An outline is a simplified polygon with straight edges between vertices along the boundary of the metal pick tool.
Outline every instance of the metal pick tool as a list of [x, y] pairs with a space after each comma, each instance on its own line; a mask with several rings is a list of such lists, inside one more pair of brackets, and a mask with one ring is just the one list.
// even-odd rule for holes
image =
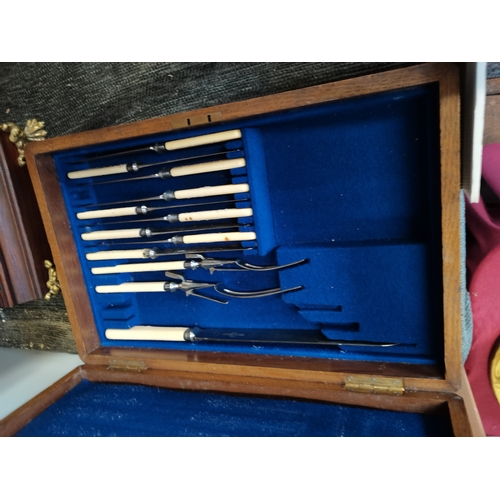
[[[142, 203], [150, 201], [163, 201], [170, 202], [174, 200], [182, 200], [196, 198], [212, 197], [236, 194], [245, 193], [249, 193], [249, 185], [245, 183], [238, 184], [228, 184], [216, 186], [208, 186], [197, 188], [172, 191], [168, 190], [156, 196], [145, 198], [102, 203], [89, 205], [85, 208], [94, 207], [113, 206], [113, 208], [88, 211], [78, 213], [76, 218], [83, 219], [102, 217], [117, 216], [112, 214], [120, 210], [127, 210], [127, 207], [116, 208], [117, 205], [133, 203]], [[122, 215], [134, 215], [135, 213], [145, 213], [141, 210], [138, 212], [137, 209], [143, 207], [132, 207], [133, 211], [128, 214], [119, 214]], [[190, 205], [181, 205], [169, 204], [161, 208], [176, 208]]]
[[[157, 143], [147, 146], [133, 149], [129, 149], [97, 156], [87, 157], [79, 161], [93, 161], [105, 158], [110, 158], [122, 155], [127, 155], [145, 152], [166, 153], [164, 152], [189, 148], [199, 146], [219, 143], [239, 139], [241, 138], [241, 130], [232, 130], [221, 132], [183, 139], [170, 141], [163, 143]], [[185, 161], [186, 159], [182, 160], [173, 160], [176, 161]]]
[[[191, 207], [195, 207], [215, 205], [225, 205], [239, 203], [245, 203], [251, 201], [247, 198], [240, 200], [222, 200], [199, 203], [194, 203], [182, 205], [166, 207], [153, 207], [153, 208], [144, 206], [138, 207], [129, 207], [134, 209], [135, 213], [134, 215], [144, 214], [154, 211], [170, 209], [177, 209]], [[102, 226], [120, 224], [125, 224], [141, 222], [163, 221], [172, 222], [183, 222], [185, 221], [178, 218], [183, 214], [169, 214], [165, 216], [148, 219], [139, 218], [137, 219], [101, 222], [95, 222], [91, 224], [87, 224], [87, 226]], [[129, 215], [133, 215], [132, 213], [122, 213], [119, 215], [108, 215], [108, 217], [113, 217]], [[209, 219], [200, 219], [192, 218], [188, 221], [205, 220], [211, 220]], [[239, 215], [236, 217], [244, 217], [244, 215]], [[114, 212], [121, 209], [115, 209]], [[196, 212], [192, 212], [192, 214], [196, 214]]]
[[[95, 261], [108, 260], [139, 259], [148, 259], [153, 260], [159, 257], [166, 256], [186, 254], [186, 248], [169, 248], [163, 249], [155, 247], [153, 248], [126, 249], [91, 252], [86, 254], [86, 259]], [[190, 251], [194, 253], [221, 252], [249, 251], [257, 249], [256, 245], [247, 247], [237, 243], [224, 246], [207, 246], [191, 247]], [[163, 241], [154, 241], [155, 244], [163, 243]], [[143, 242], [133, 242], [136, 244]], [[123, 242], [120, 246], [125, 245]]]
[[276, 288], [259, 291], [237, 291], [224, 288], [222, 284], [217, 284], [214, 288], [219, 294], [234, 298], [243, 298], [247, 299], [252, 298], [260, 298], [269, 296], [277, 294], [281, 294], [296, 291], [303, 289], [303, 286], [298, 286], [285, 289]]
[[[92, 241], [122, 239], [150, 238], [156, 235], [164, 235], [173, 234], [177, 235], [163, 242], [177, 244], [183, 243], [183, 233], [190, 233], [204, 231], [212, 231], [222, 229], [237, 229], [249, 226], [235, 223], [205, 224], [174, 228], [170, 227], [166, 228], [154, 228], [154, 227], [96, 231], [92, 231], [81, 233], [81, 238], [86, 241]], [[208, 240], [193, 241], [190, 243], [203, 243], [225, 241], [245, 241], [243, 236], [239, 239], [226, 239], [223, 237], [210, 236]], [[251, 237], [250, 233], [244, 233], [249, 235], [249, 240], [256, 239]]]
[[[200, 254], [186, 254], [186, 260], [145, 263], [122, 264], [113, 266], [97, 267], [91, 269], [92, 274], [110, 274], [140, 272], [171, 271], [177, 271], [203, 269], [207, 270], [212, 274], [216, 271], [249, 271], [258, 272], [275, 271], [299, 265], [307, 261], [307, 259], [303, 259], [295, 262], [281, 265], [274, 265], [260, 266], [251, 264], [246, 262], [241, 259], [222, 259], [206, 258]], [[235, 264], [237, 268], [226, 267]]]
[[[238, 158], [234, 159], [228, 159], [183, 166], [168, 168], [162, 168], [157, 173], [145, 176], [137, 177], [129, 177], [122, 179], [116, 179], [107, 181], [92, 183], [93, 186], [113, 183], [153, 179], [164, 180], [173, 177], [180, 177], [215, 172], [230, 170], [245, 167], [246, 163], [244, 158]], [[114, 167], [105, 167], [110, 169], [112, 168], [126, 167], [126, 164]], [[113, 173], [125, 173], [121, 171]]]
[[67, 175], [69, 179], [82, 179], [98, 177], [108, 175], [130, 173], [136, 173], [143, 169], [151, 167], [175, 163], [182, 163], [207, 158], [223, 157], [229, 154], [227, 153], [240, 153], [242, 150], [234, 150], [230, 151], [225, 151], [170, 160], [159, 162], [145, 164], [137, 162], [127, 163], [117, 165], [105, 166], [82, 170], [70, 171]]
[[103, 285], [94, 287], [97, 293], [126, 293], [149, 292], [160, 292], [167, 291], [174, 292], [179, 290], [184, 292], [187, 296], [191, 295], [213, 301], [222, 304], [227, 304], [228, 302], [203, 295], [197, 292], [199, 289], [208, 288], [212, 288], [220, 294], [235, 298], [245, 299], [250, 298], [260, 298], [272, 295], [285, 293], [298, 290], [302, 288], [301, 286], [285, 289], [276, 288], [256, 291], [235, 291], [224, 288], [220, 290], [219, 283], [209, 283], [186, 280], [184, 276], [171, 272], [166, 272], [164, 275], [178, 281], [144, 282], [127, 282], [117, 285]]

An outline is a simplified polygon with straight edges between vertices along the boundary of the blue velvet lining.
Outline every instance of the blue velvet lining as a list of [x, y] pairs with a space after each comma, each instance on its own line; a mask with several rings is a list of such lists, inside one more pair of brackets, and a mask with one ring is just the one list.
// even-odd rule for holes
[[[168, 132], [116, 143], [67, 151], [54, 157], [95, 319], [102, 345], [254, 353], [277, 355], [406, 362], [442, 365], [443, 361], [439, 117], [439, 90], [436, 83], [203, 127], [192, 131]], [[75, 213], [84, 209], [85, 205], [154, 196], [167, 190], [235, 182], [249, 182], [254, 217], [239, 221], [257, 234], [258, 249], [216, 254], [222, 258], [239, 257], [256, 264], [284, 263], [306, 258], [308, 264], [280, 272], [258, 273], [210, 273], [200, 270], [185, 273], [188, 279], [223, 283], [228, 289], [247, 290], [303, 285], [303, 291], [259, 299], [232, 299], [226, 306], [178, 293], [96, 294], [94, 286], [129, 281], [164, 281], [164, 273], [91, 275], [90, 267], [121, 264], [128, 261], [86, 261], [86, 252], [120, 248], [120, 242], [105, 245], [81, 240], [80, 233], [104, 227], [77, 220]], [[230, 171], [164, 180], [141, 180], [114, 184], [94, 185], [103, 179], [70, 181], [65, 174], [74, 169], [109, 165], [111, 161], [99, 160], [78, 165], [71, 163], [85, 155], [149, 145], [153, 142], [240, 128], [243, 140], [161, 155], [149, 152], [119, 158], [114, 164], [132, 160], [146, 163], [222, 151], [228, 158], [243, 155], [248, 166]], [[176, 343], [107, 341], [104, 336], [105, 328], [127, 328], [138, 324], [215, 328], [321, 330], [328, 339], [397, 342], [397, 347], [385, 348], [360, 347], [356, 348], [271, 346], [211, 345]], [[106, 228], [168, 226], [165, 222], [139, 224], [135, 221]], [[126, 248], [151, 248], [155, 241], [143, 240]], [[154, 173], [165, 165], [140, 170], [140, 176]], [[236, 196], [236, 206], [249, 206], [240, 197]], [[181, 256], [161, 259], [180, 260]], [[152, 213], [163, 216], [170, 211]]]
[[311, 437], [342, 436], [346, 437], [393, 436], [452, 436], [453, 432], [447, 407], [440, 407], [432, 413], [423, 414], [354, 407], [342, 405], [266, 397], [231, 395], [203, 392], [179, 391], [142, 386], [94, 383], [83, 381], [20, 431], [16, 436], [77, 437], [113, 436], [130, 437], [134, 436], [153, 437], [204, 437], [208, 436], [253, 437]]

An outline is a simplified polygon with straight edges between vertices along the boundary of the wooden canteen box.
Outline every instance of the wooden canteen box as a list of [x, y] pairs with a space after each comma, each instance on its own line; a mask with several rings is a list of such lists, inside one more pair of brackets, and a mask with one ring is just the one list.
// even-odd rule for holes
[[[483, 434], [461, 363], [460, 196], [460, 108], [458, 70], [452, 64], [427, 64], [199, 110], [52, 139], [28, 146], [26, 156], [83, 366], [2, 421], [3, 434], [36, 435], [184, 435], [463, 436]], [[240, 264], [278, 269], [231, 271]], [[194, 262], [179, 270], [177, 261]]]

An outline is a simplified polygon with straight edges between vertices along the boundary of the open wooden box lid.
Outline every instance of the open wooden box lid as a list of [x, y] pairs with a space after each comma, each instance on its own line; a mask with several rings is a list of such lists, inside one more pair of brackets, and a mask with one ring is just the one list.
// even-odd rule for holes
[[74, 370], [0, 422], [0, 436], [93, 437], [97, 436], [190, 437], [216, 436], [307, 437], [373, 437], [484, 436], [484, 431], [470, 389], [465, 372], [462, 372], [462, 387], [458, 394], [408, 391], [402, 398], [386, 394], [373, 394], [335, 391], [323, 384], [288, 381], [283, 382], [263, 377], [235, 376], [180, 372], [173, 370], [148, 370], [142, 374], [117, 370], [109, 370], [104, 367], [84, 365]]
[[[105, 380], [112, 369], [113, 376], [171, 387], [173, 378], [179, 386], [223, 390], [306, 397], [321, 393], [318, 399], [357, 404], [366, 400], [376, 406], [398, 394], [403, 406], [423, 391], [426, 397], [454, 398], [463, 381], [461, 357], [460, 208], [460, 136], [458, 72], [452, 64], [428, 64], [150, 120], [71, 135], [29, 145], [26, 156], [46, 230], [50, 242], [72, 328], [87, 379], [94, 366], [99, 380]], [[75, 160], [88, 156], [236, 128], [241, 129], [248, 169], [244, 174], [250, 185], [256, 226], [266, 220], [265, 208], [270, 210], [275, 233], [257, 232], [265, 252], [273, 254], [278, 246], [278, 260], [290, 259], [309, 245], [299, 232], [313, 226], [314, 270], [329, 285], [333, 272], [342, 274], [344, 253], [366, 272], [365, 257], [379, 256], [385, 266], [393, 263], [397, 273], [382, 286], [381, 296], [398, 282], [410, 282], [410, 288], [400, 295], [413, 304], [411, 286], [419, 281], [421, 272], [426, 275], [410, 322], [432, 326], [429, 331], [415, 333], [417, 341], [428, 346], [417, 355], [403, 348], [395, 356], [358, 351], [336, 354], [306, 350], [231, 349], [177, 345], [172, 348], [155, 343], [117, 343], [106, 340], [102, 332], [114, 324], [133, 325], [129, 317], [107, 316], [95, 295], [84, 258], [88, 248], [79, 241], [78, 233], [86, 230], [72, 214], [82, 204], [65, 175], [75, 168]], [[278, 207], [300, 188], [319, 190], [319, 200], [331, 199], [332, 182], [314, 182], [332, 177], [344, 188], [350, 184], [358, 187], [335, 195], [335, 203], [352, 191], [364, 191], [350, 206], [362, 207], [354, 214], [339, 204], [349, 224], [355, 216], [365, 217], [370, 204], [375, 208], [375, 219], [357, 222], [366, 235], [352, 245], [353, 228], [338, 222], [339, 240], [322, 240], [322, 233], [307, 219], [297, 221], [297, 227], [282, 230], [290, 221]], [[305, 308], [300, 319], [290, 319], [276, 305], [278, 327], [289, 328], [315, 314], [324, 315], [324, 305], [312, 309], [287, 293], [286, 307]], [[315, 147], [309, 152], [313, 165], [325, 161], [317, 180], [311, 171], [297, 183], [293, 180], [304, 166], [304, 145]], [[244, 321], [257, 317], [270, 322], [269, 310], [252, 308], [247, 316], [239, 310], [227, 313], [228, 321], [241, 315]], [[157, 311], [161, 302], [140, 303], [150, 324], [161, 323]], [[200, 324], [197, 310], [210, 311], [211, 325], [225, 317], [197, 302], [192, 323]], [[311, 273], [306, 269], [279, 277], [281, 283], [288, 283], [290, 277], [307, 281]], [[340, 260], [331, 272], [324, 266], [322, 248]], [[367, 341], [366, 333], [355, 329], [348, 333], [343, 322], [344, 334]], [[364, 283], [372, 295], [376, 295], [373, 281], [383, 275], [376, 273]], [[336, 161], [337, 157], [347, 175], [328, 171]], [[432, 312], [421, 321], [418, 313], [430, 304]], [[397, 342], [406, 345], [406, 332], [395, 333]], [[175, 297], [174, 306], [199, 298]], [[186, 317], [169, 319], [171, 326], [184, 324]], [[98, 202], [111, 200], [109, 193], [96, 196]], [[252, 163], [265, 172], [260, 176], [251, 171]], [[311, 214], [307, 201], [300, 200], [305, 212]], [[295, 221], [299, 212], [286, 205]], [[364, 170], [361, 164], [369, 157], [373, 160]], [[262, 327], [258, 318], [248, 328]], [[331, 211], [320, 222], [331, 222]], [[247, 260], [263, 256], [251, 252]], [[311, 298], [325, 295], [325, 288]], [[93, 186], [90, 198], [97, 202]], [[359, 147], [363, 155], [351, 152]], [[391, 307], [399, 302], [387, 299]], [[381, 241], [371, 244], [377, 234]], [[400, 319], [395, 308], [390, 313]]]

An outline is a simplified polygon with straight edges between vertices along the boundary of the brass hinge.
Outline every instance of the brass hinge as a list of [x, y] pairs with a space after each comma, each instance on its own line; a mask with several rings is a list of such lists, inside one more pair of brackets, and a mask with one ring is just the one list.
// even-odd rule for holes
[[127, 371], [138, 372], [147, 371], [147, 366], [143, 361], [133, 360], [111, 359], [110, 363], [107, 368], [109, 370]]
[[399, 396], [404, 394], [405, 389], [404, 384], [402, 379], [381, 377], [361, 375], [350, 375], [346, 377], [344, 384], [344, 390], [355, 392], [372, 393], [378, 394], [393, 395]]

